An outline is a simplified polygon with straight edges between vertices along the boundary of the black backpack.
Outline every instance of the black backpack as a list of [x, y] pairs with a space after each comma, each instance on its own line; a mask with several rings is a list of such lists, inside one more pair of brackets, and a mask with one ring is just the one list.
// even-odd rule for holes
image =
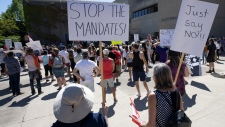
[[172, 96], [171, 94], [172, 102], [175, 102], [175, 109], [174, 107], [170, 102], [168, 98], [163, 94], [159, 92], [165, 99], [169, 105], [170, 105], [173, 110], [173, 112], [169, 119], [168, 119], [166, 127], [191, 127], [192, 122], [185, 113], [184, 111], [180, 110], [180, 94], [178, 90], [177, 90], [173, 93], [171, 93], [176, 95]]

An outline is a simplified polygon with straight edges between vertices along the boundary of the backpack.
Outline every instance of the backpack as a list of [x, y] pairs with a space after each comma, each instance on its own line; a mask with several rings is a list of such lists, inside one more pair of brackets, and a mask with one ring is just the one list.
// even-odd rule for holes
[[[178, 90], [176, 90], [175, 93], [176, 94], [175, 97], [176, 106], [174, 109], [174, 107], [170, 102], [168, 98], [163, 94], [159, 92], [165, 99], [166, 101], [170, 106], [173, 110], [173, 112], [169, 119], [168, 119], [166, 127], [191, 127], [192, 122], [185, 113], [184, 111], [180, 110], [180, 94]], [[171, 98], [173, 99], [172, 96]]]
[[59, 57], [54, 57], [53, 60], [53, 65], [51, 65], [55, 68], [62, 68], [63, 66], [63, 61], [62, 57], [58, 56]]

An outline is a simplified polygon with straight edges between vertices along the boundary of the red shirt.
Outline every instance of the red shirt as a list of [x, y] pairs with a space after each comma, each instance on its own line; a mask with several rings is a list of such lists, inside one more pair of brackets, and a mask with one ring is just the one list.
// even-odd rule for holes
[[[119, 51], [114, 50], [112, 51], [114, 54], [116, 54], [116, 61], [117, 61], [116, 63], [115, 63], [116, 65], [120, 65], [121, 63], [120, 62], [121, 53]], [[119, 59], [119, 60], [118, 59]], [[118, 60], [118, 61], [117, 60]]]
[[108, 59], [103, 59], [103, 79], [108, 79], [113, 78], [113, 63], [112, 65], [113, 60], [110, 58]]

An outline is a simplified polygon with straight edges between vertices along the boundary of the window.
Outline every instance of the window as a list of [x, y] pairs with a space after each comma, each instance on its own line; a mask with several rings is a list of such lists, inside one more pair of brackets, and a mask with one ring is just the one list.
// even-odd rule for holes
[[133, 18], [139, 17], [145, 15], [156, 12], [158, 12], [158, 4], [154, 4], [156, 5], [153, 5], [149, 7], [139, 10], [135, 12], [133, 12]]

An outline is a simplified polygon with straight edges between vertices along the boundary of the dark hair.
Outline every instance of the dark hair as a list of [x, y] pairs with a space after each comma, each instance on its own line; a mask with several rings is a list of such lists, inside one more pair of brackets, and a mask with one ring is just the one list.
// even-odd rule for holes
[[142, 43], [142, 48], [145, 50], [143, 51], [147, 51], [147, 48], [145, 43]]
[[10, 52], [6, 55], [9, 57], [13, 57], [14, 55], [14, 53], [12, 52]]
[[72, 47], [69, 43], [68, 48], [72, 48]]
[[112, 51], [113, 47], [112, 49], [112, 46], [109, 46], [108, 49], [110, 51]]
[[80, 49], [82, 48], [77, 48], [77, 53], [80, 54], [82, 50]]
[[69, 50], [68, 52], [69, 54], [69, 58], [73, 58], [74, 56], [73, 50]]
[[45, 55], [49, 54], [48, 53], [48, 51], [44, 50], [43, 53]]
[[139, 45], [136, 43], [132, 46], [136, 49], [139, 49]]
[[32, 50], [31, 48], [27, 50], [28, 53], [32, 53], [33, 52], [33, 48]]
[[124, 46], [125, 51], [128, 52], [128, 46]]
[[179, 66], [180, 58], [179, 56], [169, 56], [170, 61], [169, 64], [173, 66]]

